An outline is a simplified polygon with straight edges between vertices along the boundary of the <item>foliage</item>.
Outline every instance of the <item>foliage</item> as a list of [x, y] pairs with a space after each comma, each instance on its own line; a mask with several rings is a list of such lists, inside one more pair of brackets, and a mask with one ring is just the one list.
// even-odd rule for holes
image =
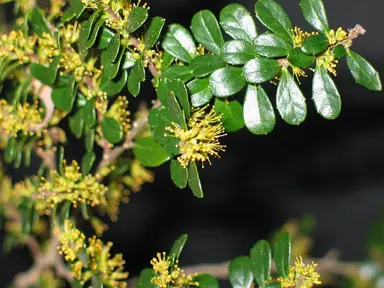
[[[153, 182], [153, 173], [146, 169], [170, 163], [171, 179], [178, 188], [189, 186], [195, 196], [200, 198], [204, 196], [198, 168], [226, 150], [221, 138], [245, 127], [254, 135], [264, 135], [272, 132], [278, 120], [274, 109], [288, 125], [299, 125], [305, 121], [307, 114], [307, 101], [300, 89], [300, 81], [313, 71], [313, 103], [318, 113], [328, 121], [337, 118], [341, 111], [341, 96], [333, 79], [340, 59], [345, 57], [354, 81], [374, 91], [382, 91], [382, 85], [378, 73], [369, 62], [352, 49], [353, 41], [366, 31], [359, 25], [347, 32], [343, 28], [331, 29], [321, 0], [300, 0], [303, 17], [316, 31], [308, 33], [292, 25], [291, 20], [276, 0], [258, 0], [255, 6], [255, 16], [269, 31], [259, 35], [252, 14], [240, 4], [230, 4], [222, 9], [218, 18], [208, 10], [199, 11], [192, 17], [190, 29], [175, 23], [165, 26], [165, 18], [159, 17], [149, 18], [149, 8], [146, 3], [117, 0], [90, 0], [52, 1], [49, 9], [41, 9], [35, 1], [0, 0], [0, 2], [15, 2], [16, 18], [13, 29], [0, 36], [0, 84], [2, 96], [0, 103], [0, 144], [4, 162], [17, 168], [30, 165], [33, 153], [42, 159], [39, 171], [14, 184], [2, 170], [0, 207], [7, 226], [9, 248], [39, 240], [36, 255], [48, 263], [36, 268], [38, 281], [53, 288], [60, 285], [59, 276], [75, 287], [125, 287], [128, 273], [123, 272], [123, 260], [120, 254], [110, 256], [111, 243], [104, 244], [95, 236], [88, 239], [75, 225], [80, 218], [87, 220], [99, 237], [107, 225], [100, 220], [100, 215], [107, 214], [113, 222], [117, 220], [121, 202], [127, 202], [130, 193], [139, 191], [145, 182]], [[276, 271], [272, 271], [272, 253], [269, 243], [264, 240], [257, 242], [248, 255], [236, 258], [229, 264], [229, 281], [235, 287], [297, 287], [310, 287], [321, 283], [314, 264], [304, 264], [300, 255], [291, 266], [291, 241], [288, 233], [283, 233], [274, 243], [273, 256]], [[187, 274], [179, 267], [178, 260], [187, 237], [183, 234], [177, 241], [169, 254], [159, 254], [151, 261], [152, 269], [144, 269], [136, 281], [135, 287], [218, 287], [217, 279], [207, 274]], [[129, 100], [140, 96], [141, 86], [149, 77], [156, 92], [152, 107], [141, 106], [135, 113], [128, 112]], [[72, 138], [82, 139], [85, 152], [82, 159], [67, 161], [64, 149]], [[59, 247], [71, 272], [62, 269], [61, 257], [42, 252], [45, 242]], [[277, 85], [276, 104], [272, 103], [262, 85]], [[18, 277], [17, 287], [25, 287], [39, 283], [25, 283]]]

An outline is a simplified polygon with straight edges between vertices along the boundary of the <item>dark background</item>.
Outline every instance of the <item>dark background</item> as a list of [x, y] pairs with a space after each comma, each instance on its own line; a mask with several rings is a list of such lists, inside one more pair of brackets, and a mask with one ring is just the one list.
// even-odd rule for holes
[[[141, 269], [149, 266], [149, 261], [157, 252], [168, 251], [174, 239], [182, 233], [189, 233], [189, 239], [181, 260], [183, 265], [225, 261], [246, 253], [256, 240], [264, 238], [291, 218], [299, 218], [307, 214], [313, 214], [318, 221], [314, 236], [315, 245], [313, 256], [321, 257], [331, 248], [339, 249], [343, 260], [363, 260], [366, 256], [364, 241], [372, 221], [379, 215], [384, 202], [384, 93], [370, 92], [354, 83], [343, 60], [338, 66], [339, 74], [335, 81], [343, 98], [343, 109], [340, 118], [331, 122], [317, 115], [311, 100], [311, 80], [304, 81], [302, 88], [307, 98], [309, 113], [307, 121], [299, 127], [290, 127], [279, 118], [277, 126], [273, 133], [267, 136], [254, 136], [245, 130], [222, 139], [228, 148], [220, 160], [215, 160], [200, 172], [205, 194], [204, 200], [195, 199], [189, 190], [179, 190], [171, 183], [168, 164], [156, 170], [156, 181], [154, 185], [146, 185], [140, 193], [132, 195], [130, 203], [123, 206], [119, 221], [111, 226], [104, 238], [115, 242], [114, 250], [122, 252], [127, 263], [127, 268], [133, 276]], [[368, 33], [354, 42], [353, 49], [364, 56], [375, 65], [379, 72], [384, 75], [383, 32], [384, 22], [383, 18], [384, 2], [380, 0], [353, 1], [349, 0], [325, 1], [331, 27], [353, 28], [356, 24], [362, 24]], [[193, 14], [202, 9], [211, 9], [217, 16], [221, 9], [232, 1], [173, 0], [157, 1], [149, 1], [151, 16], [159, 15], [166, 17], [169, 23], [178, 22], [188, 27]], [[4, 287], [18, 271], [26, 269], [31, 262], [26, 249], [13, 251], [10, 255], [0, 255], [0, 287]], [[298, 1], [280, 0], [295, 25], [311, 30], [304, 21], [298, 6]], [[253, 11], [254, 1], [238, 1]], [[267, 90], [274, 103], [275, 88], [270, 86]], [[148, 87], [142, 93], [155, 98], [153, 90]], [[259, 32], [265, 31], [259, 23]]]

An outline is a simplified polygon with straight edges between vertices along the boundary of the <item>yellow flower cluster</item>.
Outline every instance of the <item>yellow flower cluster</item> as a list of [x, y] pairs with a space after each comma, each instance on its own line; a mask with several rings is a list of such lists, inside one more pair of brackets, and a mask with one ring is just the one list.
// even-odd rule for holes
[[123, 183], [128, 186], [131, 191], [136, 193], [140, 191], [142, 187], [145, 183], [153, 183], [154, 181], [154, 174], [150, 171], [144, 168], [138, 159], [135, 159], [131, 164], [130, 172], [130, 176], [124, 176], [123, 179]]
[[331, 45], [333, 45], [339, 42], [346, 40], [348, 37], [348, 35], [346, 31], [344, 31], [340, 26], [336, 31], [336, 33], [333, 29], [328, 32], [327, 36]]
[[28, 103], [23, 104], [23, 105], [19, 103], [14, 106], [10, 105], [3, 99], [0, 100], [0, 132], [8, 137], [12, 137], [16, 138], [20, 132], [22, 135], [33, 135], [34, 133], [31, 128], [35, 125], [41, 123], [42, 119], [41, 117], [42, 109], [38, 107], [37, 102], [32, 105]]
[[77, 162], [73, 160], [72, 165], [68, 166], [64, 162], [63, 175], [61, 175], [55, 170], [52, 171], [49, 180], [43, 178], [41, 183], [38, 189], [40, 198], [46, 202], [47, 207], [45, 212], [49, 213], [49, 209], [64, 201], [71, 201], [75, 207], [80, 203], [85, 203], [93, 207], [105, 203], [105, 195], [107, 191], [107, 187], [99, 183], [97, 177], [90, 175], [84, 176], [79, 172], [80, 168]]
[[50, 0], [50, 9], [49, 16], [52, 18], [54, 18], [62, 15], [62, 9], [65, 5], [65, 1], [63, 0]]
[[8, 57], [12, 59], [18, 60], [21, 64], [30, 62], [31, 58], [34, 53], [34, 48], [37, 40], [37, 36], [25, 36], [21, 30], [16, 31], [12, 31], [7, 34], [2, 34], [0, 37], [0, 57]]
[[[38, 41], [39, 47], [44, 54], [49, 58], [51, 58], [59, 55], [61, 53], [60, 52], [57, 47], [57, 43], [56, 41], [50, 33], [43, 32], [41, 39], [39, 36]], [[41, 56], [40, 59], [38, 60], [41, 60]]]
[[318, 57], [316, 61], [317, 62], [317, 66], [322, 67], [331, 73], [335, 76], [337, 76], [337, 72], [335, 68], [337, 67], [338, 61], [334, 55], [332, 53], [330, 49], [328, 49], [325, 53]]
[[111, 106], [107, 113], [106, 112], [105, 116], [113, 118], [121, 124], [125, 133], [128, 132], [131, 127], [130, 122], [130, 111], [127, 110], [128, 105], [128, 101], [125, 96], [119, 96], [114, 102]]
[[177, 263], [171, 268], [170, 260], [169, 256], [166, 256], [166, 253], [157, 253], [157, 258], [153, 258], [150, 263], [153, 267], [154, 272], [156, 272], [158, 276], [152, 277], [151, 282], [160, 288], [164, 288], [169, 287], [170, 283], [174, 288], [178, 288], [194, 286], [199, 286], [198, 282], [193, 281], [193, 278], [198, 274], [192, 274], [186, 275], [183, 270], [179, 268]]
[[286, 278], [281, 277], [277, 279], [281, 283], [281, 287], [284, 288], [298, 287], [303, 288], [311, 288], [315, 285], [321, 285], [320, 276], [315, 270], [317, 264], [313, 262], [308, 265], [304, 264], [301, 256], [297, 257], [294, 265], [290, 267], [290, 272]]
[[295, 27], [292, 31], [293, 35], [292, 39], [293, 41], [294, 47], [300, 47], [302, 46], [305, 39], [312, 35], [316, 35], [319, 33], [317, 32], [308, 33], [310, 32], [304, 32], [301, 28], [297, 27]]
[[[174, 136], [180, 140], [179, 146], [181, 155], [177, 159], [184, 168], [188, 167], [189, 162], [193, 161], [194, 162], [198, 161], [203, 162], [207, 161], [210, 163], [209, 157], [212, 156], [219, 157], [218, 152], [220, 151], [224, 151], [225, 146], [220, 144], [218, 139], [223, 136], [225, 131], [221, 119], [221, 115], [215, 114], [214, 109], [207, 113], [206, 110], [210, 105], [207, 105], [200, 109], [195, 109], [188, 121], [188, 128], [184, 129], [175, 123], [172, 123], [173, 127], [166, 127], [167, 131], [171, 132]], [[171, 136], [166, 134], [167, 137]]]
[[65, 260], [71, 262], [75, 260], [78, 256], [80, 249], [85, 248], [85, 235], [80, 231], [74, 227], [73, 223], [69, 220], [65, 220], [63, 228], [63, 231], [59, 233], [59, 237], [60, 245], [58, 248], [60, 254], [64, 254]]

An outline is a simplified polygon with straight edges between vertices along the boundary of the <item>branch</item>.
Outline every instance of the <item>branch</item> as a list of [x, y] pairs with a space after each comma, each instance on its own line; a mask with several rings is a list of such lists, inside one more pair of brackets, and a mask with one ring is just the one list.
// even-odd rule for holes
[[43, 103], [45, 107], [45, 116], [42, 122], [38, 124], [31, 127], [31, 130], [34, 132], [39, 131], [48, 126], [48, 125], [52, 118], [54, 114], [54, 104], [51, 97], [52, 92], [52, 88], [46, 85], [44, 85], [39, 81], [37, 79], [33, 79], [32, 82], [32, 88], [35, 94], [38, 94], [38, 96]]

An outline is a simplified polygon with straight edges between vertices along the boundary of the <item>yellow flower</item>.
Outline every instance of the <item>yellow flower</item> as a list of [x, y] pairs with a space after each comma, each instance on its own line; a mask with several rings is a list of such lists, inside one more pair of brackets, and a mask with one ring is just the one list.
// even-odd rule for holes
[[60, 245], [58, 248], [60, 254], [64, 254], [65, 261], [75, 261], [78, 256], [79, 250], [85, 247], [85, 235], [75, 228], [70, 220], [65, 220], [63, 230], [62, 232], [59, 232], [59, 237]]
[[329, 48], [325, 53], [317, 58], [317, 66], [322, 67], [331, 73], [335, 76], [337, 76], [337, 72], [335, 68], [337, 67], [338, 60], [336, 58], [331, 52]]
[[290, 267], [290, 272], [286, 278], [281, 277], [277, 279], [280, 281], [282, 288], [298, 287], [303, 288], [311, 288], [315, 285], [321, 285], [320, 276], [315, 270], [317, 264], [313, 262], [308, 265], [304, 264], [301, 256], [297, 257], [294, 265]]
[[304, 32], [301, 28], [297, 27], [295, 27], [295, 28], [291, 30], [293, 34], [292, 38], [294, 46], [295, 47], [301, 47], [305, 39], [312, 35], [316, 35], [319, 33], [317, 32], [308, 33], [310, 32]]
[[336, 32], [332, 29], [329, 32], [327, 36], [329, 40], [329, 43], [332, 45], [337, 44], [335, 43], [340, 42], [348, 38], [348, 35], [346, 31], [345, 31], [340, 27], [339, 27]]
[[301, 84], [300, 79], [300, 77], [307, 77], [307, 74], [302, 69], [298, 67], [292, 66], [292, 69], [293, 73], [299, 84]]
[[130, 120], [129, 115], [130, 117], [130, 111], [127, 110], [128, 104], [128, 100], [123, 96], [119, 96], [111, 106], [107, 113], [106, 112], [105, 116], [113, 118], [120, 123], [121, 123], [124, 132], [128, 132], [131, 126], [130, 125]]
[[36, 36], [25, 36], [21, 30], [16, 31], [12, 31], [7, 34], [2, 34], [0, 37], [0, 57], [9, 57], [13, 59], [17, 59], [21, 64], [31, 62], [31, 57], [34, 53], [34, 49], [37, 38]]
[[[177, 159], [185, 169], [191, 161], [194, 162], [198, 161], [203, 162], [208, 161], [210, 164], [210, 156], [220, 157], [219, 156], [218, 152], [224, 151], [225, 146], [220, 144], [218, 139], [223, 136], [225, 131], [221, 119], [222, 116], [215, 114], [213, 107], [209, 113], [205, 112], [209, 105], [207, 105], [200, 109], [195, 109], [188, 121], [188, 128], [184, 129], [175, 123], [172, 123], [173, 127], [166, 127], [166, 130], [172, 133], [174, 137], [178, 138], [180, 141], [179, 146], [181, 155]], [[166, 134], [167, 137], [172, 136]]]

